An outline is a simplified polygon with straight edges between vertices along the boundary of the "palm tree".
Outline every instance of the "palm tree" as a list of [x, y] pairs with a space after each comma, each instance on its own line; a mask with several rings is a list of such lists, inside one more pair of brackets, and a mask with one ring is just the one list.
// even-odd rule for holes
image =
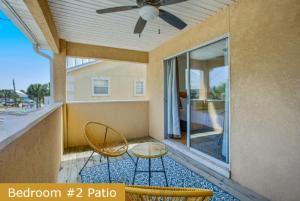
[[211, 89], [210, 87], [209, 96], [211, 99], [215, 99], [224, 100], [225, 98], [226, 83], [222, 83], [216, 86], [213, 86]]
[[11, 100], [9, 99], [13, 99], [17, 98], [17, 94], [12, 90], [8, 89], [4, 89], [0, 90], [0, 98], [4, 98], [4, 102], [6, 102], [3, 104], [7, 105], [7, 103]]
[[43, 101], [45, 101], [44, 97], [46, 96], [50, 96], [50, 91], [49, 84], [43, 84], [41, 89], [41, 93], [42, 97], [41, 96], [42, 103], [46, 103]]
[[0, 98], [4, 98], [4, 90], [0, 90]]
[[35, 100], [36, 102], [36, 107], [38, 108], [40, 107], [42, 102], [44, 103], [44, 97], [48, 95], [49, 95], [49, 91], [48, 84], [32, 84], [28, 87], [27, 92], [28, 97]]

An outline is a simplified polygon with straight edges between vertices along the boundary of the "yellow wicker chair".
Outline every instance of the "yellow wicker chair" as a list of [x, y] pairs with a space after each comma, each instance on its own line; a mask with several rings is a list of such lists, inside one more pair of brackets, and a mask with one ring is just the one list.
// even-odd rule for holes
[[118, 132], [112, 128], [104, 124], [96, 122], [88, 122], [85, 127], [85, 137], [89, 145], [93, 150], [92, 154], [90, 156], [82, 168], [79, 173], [80, 176], [82, 171], [83, 170], [95, 152], [96, 152], [101, 155], [100, 156], [100, 163], [103, 155], [105, 158], [106, 156], [107, 160], [109, 182], [111, 182], [110, 169], [110, 164], [109, 157], [117, 157], [127, 153], [130, 158], [134, 163], [134, 161], [128, 152], [128, 143], [124, 135]]
[[126, 186], [125, 189], [125, 195], [126, 201], [206, 201], [210, 199], [213, 195], [213, 191], [205, 189], [184, 188], [166, 187], [143, 186]]

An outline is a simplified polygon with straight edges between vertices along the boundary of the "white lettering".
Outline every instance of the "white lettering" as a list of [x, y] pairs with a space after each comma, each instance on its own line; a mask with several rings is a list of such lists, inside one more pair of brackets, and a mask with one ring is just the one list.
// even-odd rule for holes
[[10, 198], [11, 197], [15, 197], [15, 189], [13, 188], [9, 188], [8, 193]]
[[60, 198], [61, 196], [61, 191], [59, 190], [34, 190], [29, 188], [20, 190], [16, 190], [15, 188], [9, 188], [8, 191], [8, 195], [9, 197], [26, 198]]
[[88, 197], [91, 198], [91, 197], [96, 198], [113, 198], [117, 196], [117, 194], [116, 190], [111, 190], [107, 188], [108, 189], [99, 189], [89, 188], [88, 191]]

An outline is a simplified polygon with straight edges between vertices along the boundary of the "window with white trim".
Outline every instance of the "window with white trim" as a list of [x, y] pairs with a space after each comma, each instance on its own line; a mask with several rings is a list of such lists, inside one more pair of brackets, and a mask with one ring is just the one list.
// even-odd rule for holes
[[102, 78], [93, 78], [92, 81], [92, 95], [95, 96], [109, 96], [110, 90], [110, 80], [109, 78], [105, 78], [101, 77]]
[[134, 96], [144, 96], [145, 94], [145, 81], [143, 80], [135, 80], [134, 83]]

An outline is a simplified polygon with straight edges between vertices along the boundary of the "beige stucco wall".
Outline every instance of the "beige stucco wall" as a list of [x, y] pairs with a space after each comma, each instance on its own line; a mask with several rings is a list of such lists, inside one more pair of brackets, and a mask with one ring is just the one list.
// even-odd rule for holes
[[127, 139], [141, 138], [144, 137], [149, 136], [148, 115], [148, 101], [131, 101], [123, 102], [119, 102], [77, 103], [71, 103], [67, 104], [67, 112], [68, 120], [67, 122], [68, 126], [67, 143], [69, 147], [76, 146], [87, 145], [86, 141], [84, 137], [84, 127], [87, 122], [92, 121], [103, 123], [115, 129], [125, 135]]
[[62, 129], [62, 108], [59, 108], [29, 130], [16, 140], [0, 151], [0, 183], [11, 182], [52, 182], [57, 182], [57, 178], [60, 166], [62, 151]]
[[149, 131], [151, 136], [163, 140], [163, 59], [185, 50], [195, 47], [229, 32], [230, 40], [231, 97], [231, 173], [232, 179], [266, 197], [273, 200], [299, 200], [300, 172], [300, 80], [300, 0], [290, 0], [278, 1], [272, 0], [241, 0], [233, 6], [224, 10], [200, 24], [191, 28], [149, 53], [148, 80], [149, 106]]
[[141, 63], [148, 63], [148, 52], [132, 50], [110, 47], [93, 45], [70, 42], [67, 42], [67, 55], [73, 57], [77, 57], [81, 58], [84, 57], [89, 58], [106, 59], [118, 61], [125, 61]]
[[66, 43], [64, 40], [60, 40], [61, 48], [61, 50], [59, 54], [54, 54], [53, 56], [53, 60], [52, 73], [50, 74], [51, 78], [51, 93], [53, 93], [53, 99], [56, 103], [56, 101], [61, 102], [65, 102], [66, 100]]
[[[75, 71], [68, 72], [67, 77], [68, 82], [67, 85], [67, 92], [68, 100], [71, 101], [111, 100], [145, 100], [147, 97], [147, 90], [144, 96], [134, 96], [134, 80], [144, 80], [146, 85], [146, 64], [138, 63], [103, 60], [103, 61]], [[96, 78], [98, 77], [104, 77], [110, 79], [110, 92], [109, 96], [92, 96], [92, 78]]]

